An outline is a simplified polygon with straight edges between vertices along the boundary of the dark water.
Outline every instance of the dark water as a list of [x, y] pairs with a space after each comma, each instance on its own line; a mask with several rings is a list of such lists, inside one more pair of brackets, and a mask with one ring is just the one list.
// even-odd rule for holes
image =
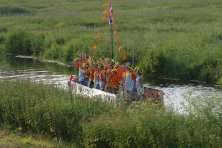
[[[0, 56], [0, 79], [12, 79], [16, 78], [29, 79], [34, 82], [41, 82], [49, 84], [54, 84], [62, 88], [67, 89], [67, 81], [70, 75], [78, 72], [72, 67], [68, 67], [64, 65], [58, 65], [60, 64], [42, 62], [34, 60], [30, 58], [18, 58], [11, 56]], [[147, 86], [163, 90], [165, 94], [164, 99], [164, 104], [171, 107], [175, 110], [179, 111], [179, 112], [183, 111], [184, 107], [189, 101], [196, 100], [200, 100], [215, 98], [222, 98], [222, 89], [218, 86], [212, 86], [205, 84], [189, 82], [184, 82], [176, 80], [168, 80], [160, 79], [158, 80], [153, 80], [146, 84]]]

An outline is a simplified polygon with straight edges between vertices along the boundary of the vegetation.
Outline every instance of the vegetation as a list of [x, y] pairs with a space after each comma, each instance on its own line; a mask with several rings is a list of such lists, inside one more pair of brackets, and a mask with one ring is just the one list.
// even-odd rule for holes
[[33, 147], [45, 147], [49, 148], [58, 147], [75, 147], [75, 145], [71, 143], [67, 143], [54, 139], [50, 138], [46, 136], [39, 135], [33, 134], [22, 134], [19, 132], [13, 132], [5, 130], [0, 128], [0, 147], [26, 147], [24, 148]]
[[98, 101], [93, 101], [89, 99], [78, 96], [71, 98], [68, 92], [64, 91], [52, 86], [40, 84], [34, 84], [28, 81], [0, 81], [0, 122], [5, 128], [25, 133], [36, 133], [54, 137], [58, 140], [72, 144], [78, 147], [82, 146], [91, 147], [147, 147], [145, 146], [154, 147], [219, 147], [222, 143], [221, 125], [222, 117], [222, 104], [220, 102], [221, 97], [216, 97], [200, 102], [197, 101], [188, 106], [186, 114], [179, 114], [166, 109], [159, 104], [155, 104], [149, 101], [137, 102], [127, 106], [119, 105], [115, 105]]
[[[186, 80], [196, 79], [213, 83], [221, 83], [222, 75], [222, 56], [221, 49], [222, 31], [220, 25], [222, 22], [220, 15], [222, 10], [222, 5], [220, 0], [188, 0], [184, 1], [180, 0], [161, 0], [157, 1], [151, 0], [140, 0], [136, 1], [132, 0], [126, 0], [120, 1], [116, 0], [112, 0], [114, 11], [115, 28], [119, 31], [114, 37], [120, 37], [121, 45], [123, 45], [124, 52], [118, 53], [119, 44], [115, 42], [115, 59], [121, 61], [122, 54], [127, 53], [127, 60], [132, 61], [143, 69], [147, 77], [159, 77], [178, 78]], [[2, 0], [0, 10], [0, 50], [2, 45], [6, 45], [7, 51], [16, 54], [23, 54], [39, 56], [43, 58], [55, 59], [67, 62], [71, 62], [78, 52], [85, 52], [96, 57], [110, 57], [110, 28], [108, 24], [101, 28], [101, 18], [104, 8], [102, 0], [74, 0], [60, 0], [50, 1], [40, 0], [36, 1], [32, 0], [23, 0], [22, 2], [14, 0]], [[97, 44], [97, 48], [94, 52], [91, 48], [96, 41], [96, 36], [97, 32], [100, 36], [100, 40]]]

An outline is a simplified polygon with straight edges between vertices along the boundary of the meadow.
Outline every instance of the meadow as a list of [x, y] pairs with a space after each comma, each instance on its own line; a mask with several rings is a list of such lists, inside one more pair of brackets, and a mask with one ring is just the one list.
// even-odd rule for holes
[[[159, 147], [219, 147], [222, 143], [221, 125], [222, 117], [221, 110], [222, 104], [217, 102], [222, 98], [216, 97], [201, 102], [202, 107], [196, 106], [196, 103], [191, 104], [187, 109], [187, 114], [181, 114], [174, 112], [169, 108], [164, 107], [160, 104], [153, 103], [148, 100], [140, 102], [135, 102], [129, 105], [106, 103], [99, 100], [93, 100], [79, 96], [70, 96], [69, 92], [60, 89], [51, 85], [46, 85], [39, 83], [32, 83], [28, 81], [20, 80], [5, 80], [0, 82], [0, 125], [6, 131], [15, 131], [21, 134], [10, 134], [4, 138], [0, 137], [0, 146], [5, 145], [17, 146], [16, 144], [27, 146], [31, 144], [38, 146], [45, 146], [52, 147], [56, 146], [73, 147]], [[18, 139], [8, 144], [8, 139], [12, 139], [12, 137], [18, 137]], [[1, 128], [0, 133], [2, 135]]]
[[[114, 28], [119, 32], [113, 38], [120, 37], [120, 43], [114, 42], [114, 59], [122, 62], [122, 55], [127, 54], [127, 61], [131, 61], [135, 65], [139, 65], [144, 72], [146, 78], [158, 77], [167, 78], [178, 78], [184, 80], [196, 80], [205, 81], [209, 83], [222, 83], [222, 54], [221, 50], [222, 40], [221, 18], [222, 4], [220, 0], [154, 0], [124, 0], [120, 1], [116, 0], [111, 0], [114, 11], [114, 19], [115, 23]], [[96, 58], [103, 57], [111, 58], [110, 31], [110, 26], [105, 22], [101, 28], [102, 18], [102, 12], [105, 8], [104, 3], [107, 1], [101, 0], [45, 0], [23, 0], [19, 1], [15, 0], [1, 0], [0, 5], [0, 50], [16, 54], [34, 55], [41, 58], [58, 60], [70, 63], [79, 52], [84, 52]], [[93, 43], [96, 43], [97, 47], [94, 51], [92, 48]], [[120, 44], [124, 50], [119, 52]]]

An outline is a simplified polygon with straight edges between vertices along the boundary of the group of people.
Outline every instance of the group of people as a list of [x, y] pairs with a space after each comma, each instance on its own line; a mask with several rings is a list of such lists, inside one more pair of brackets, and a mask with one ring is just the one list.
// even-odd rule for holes
[[133, 68], [130, 62], [124, 63], [126, 64], [121, 65], [113, 60], [100, 58], [100, 59], [96, 61], [91, 57], [86, 56], [88, 55], [82, 54], [74, 60], [74, 63], [75, 67], [79, 69], [79, 76], [74, 80], [83, 85], [91, 88], [95, 88], [100, 90], [116, 94], [121, 94], [129, 96], [127, 97], [131, 97], [135, 96], [136, 98], [140, 98], [144, 94], [143, 81], [142, 75], [140, 69], [137, 67]]

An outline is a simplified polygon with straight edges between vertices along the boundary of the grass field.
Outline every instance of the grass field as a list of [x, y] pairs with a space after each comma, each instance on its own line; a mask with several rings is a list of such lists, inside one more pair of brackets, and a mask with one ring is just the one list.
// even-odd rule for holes
[[[119, 32], [114, 37], [120, 37], [120, 43], [114, 43], [115, 59], [121, 61], [121, 56], [127, 52], [127, 60], [133, 61], [143, 69], [147, 77], [155, 76], [159, 77], [178, 78], [188, 80], [194, 79], [199, 80], [206, 81], [210, 83], [222, 83], [222, 54], [221, 50], [222, 40], [222, 27], [221, 29], [222, 20], [221, 16], [222, 10], [222, 4], [220, 0], [155, 0], [112, 0], [114, 15], [115, 27]], [[110, 28], [108, 24], [101, 28], [103, 6], [104, 0], [39, 0], [24, 0], [20, 1], [14, 0], [1, 0], [0, 5], [0, 49], [11, 51], [12, 53], [31, 54], [50, 59], [56, 59], [68, 62], [72, 61], [78, 52], [85, 52], [91, 55], [94, 53], [95, 57], [111, 57], [110, 44]], [[91, 47], [96, 41], [96, 35], [98, 32], [101, 40], [97, 42], [97, 49], [93, 52]], [[123, 45], [124, 51], [119, 53], [118, 49], [120, 45]]]

